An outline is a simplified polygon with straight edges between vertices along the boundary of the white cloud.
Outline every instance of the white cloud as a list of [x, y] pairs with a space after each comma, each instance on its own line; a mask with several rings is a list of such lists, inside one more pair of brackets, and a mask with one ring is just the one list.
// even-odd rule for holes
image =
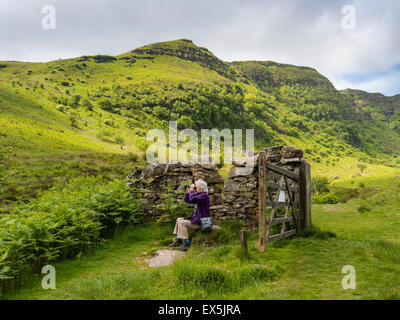
[[399, 89], [398, 85], [400, 82], [400, 71], [394, 70], [382, 74], [366, 76], [365, 78], [361, 79], [352, 79], [348, 79], [344, 76], [338, 75], [326, 75], [335, 85], [338, 90], [341, 90], [349, 88], [357, 89], [369, 92], [379, 92], [389, 96], [399, 93]]

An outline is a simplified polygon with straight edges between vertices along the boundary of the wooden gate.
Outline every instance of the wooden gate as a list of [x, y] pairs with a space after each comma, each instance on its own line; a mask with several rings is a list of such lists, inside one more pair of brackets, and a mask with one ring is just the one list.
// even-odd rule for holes
[[[261, 151], [258, 158], [259, 174], [259, 251], [264, 252], [269, 242], [285, 238], [293, 235], [300, 230], [301, 226], [300, 221], [300, 196], [299, 192], [300, 180], [300, 176], [293, 172], [275, 165], [266, 161], [265, 151]], [[273, 226], [276, 226], [277, 234], [272, 234]]]

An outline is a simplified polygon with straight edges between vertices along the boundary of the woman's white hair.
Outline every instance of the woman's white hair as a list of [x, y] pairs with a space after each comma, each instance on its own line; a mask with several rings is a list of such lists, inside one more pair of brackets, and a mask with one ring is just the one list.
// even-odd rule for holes
[[204, 180], [200, 179], [199, 179], [194, 183], [204, 192], [208, 192], [208, 188], [207, 184]]

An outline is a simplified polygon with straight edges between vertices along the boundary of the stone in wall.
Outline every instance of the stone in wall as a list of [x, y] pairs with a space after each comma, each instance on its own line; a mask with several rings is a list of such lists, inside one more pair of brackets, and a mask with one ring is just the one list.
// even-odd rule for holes
[[195, 181], [199, 179], [202, 179], [208, 183], [206, 184], [217, 184], [224, 183], [223, 179], [220, 175], [219, 172], [215, 169], [205, 169], [204, 167], [200, 166], [195, 166], [190, 168], [192, 174]]
[[298, 149], [291, 147], [286, 146], [282, 148], [282, 157], [285, 159], [302, 158], [303, 156], [303, 151]]

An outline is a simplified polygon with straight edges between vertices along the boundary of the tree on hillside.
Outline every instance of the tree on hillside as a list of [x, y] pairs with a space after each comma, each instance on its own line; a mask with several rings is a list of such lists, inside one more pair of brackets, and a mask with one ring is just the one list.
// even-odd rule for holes
[[76, 94], [72, 95], [72, 101], [71, 103], [72, 107], [77, 108], [79, 105], [81, 99], [81, 95], [79, 94]]
[[71, 113], [70, 115], [70, 119], [71, 125], [72, 127], [79, 128], [78, 125], [78, 115], [75, 113]]
[[360, 171], [362, 174], [366, 168], [368, 167], [364, 164], [359, 163], [358, 165], [357, 163], [357, 167], [361, 170]]
[[120, 136], [116, 136], [115, 138], [115, 142], [120, 145], [121, 149], [122, 150], [125, 144], [125, 140], [121, 137]]

